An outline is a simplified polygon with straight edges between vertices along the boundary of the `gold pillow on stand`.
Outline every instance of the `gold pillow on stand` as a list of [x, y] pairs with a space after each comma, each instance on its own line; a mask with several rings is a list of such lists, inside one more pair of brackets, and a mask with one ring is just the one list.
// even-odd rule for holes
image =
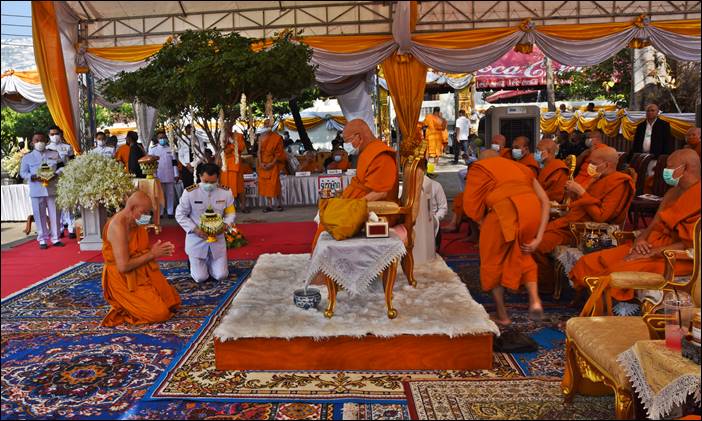
[[368, 211], [366, 199], [350, 199], [332, 198], [330, 199], [321, 199], [319, 205], [320, 221], [326, 231], [330, 233], [335, 240], [343, 240], [355, 236], [361, 229], [363, 225], [368, 219]]

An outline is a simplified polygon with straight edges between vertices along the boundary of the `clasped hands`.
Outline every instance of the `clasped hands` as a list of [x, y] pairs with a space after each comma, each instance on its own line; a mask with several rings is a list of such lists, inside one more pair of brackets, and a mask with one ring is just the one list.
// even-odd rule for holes
[[587, 190], [578, 183], [572, 180], [568, 180], [565, 185], [564, 188], [568, 191], [575, 194], [579, 197], [583, 195], [586, 191]]
[[170, 242], [163, 242], [159, 240], [151, 246], [151, 252], [154, 258], [157, 258], [167, 256], [172, 256], [175, 250], [175, 246]]

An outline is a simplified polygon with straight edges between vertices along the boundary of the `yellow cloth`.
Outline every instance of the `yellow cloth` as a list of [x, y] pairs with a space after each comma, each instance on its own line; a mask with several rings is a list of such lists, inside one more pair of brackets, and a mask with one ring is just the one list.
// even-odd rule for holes
[[[390, 94], [397, 114], [397, 119], [403, 139], [415, 139], [416, 122], [418, 121], [425, 90], [427, 67], [412, 56], [400, 56], [396, 54], [385, 59], [381, 66], [386, 77]], [[417, 145], [412, 142], [403, 142], [400, 151], [403, 156], [410, 156]]]
[[31, 2], [32, 10], [32, 28], [34, 52], [38, 71], [49, 111], [55, 123], [63, 129], [64, 137], [74, 150], [76, 154], [80, 154], [81, 150], [78, 140], [66, 75], [63, 53], [54, 5], [53, 1], [35, 1]]
[[40, 76], [36, 70], [22, 71], [17, 71], [10, 69], [3, 73], [1, 77], [7, 77], [13, 75], [18, 78], [27, 83], [37, 85], [41, 84]]
[[466, 49], [478, 47], [498, 41], [503, 38], [513, 34], [518, 31], [518, 27], [510, 27], [506, 28], [492, 28], [471, 30], [450, 32], [440, 32], [416, 34], [412, 36], [412, 40], [423, 45], [437, 48], [448, 49]]
[[128, 62], [135, 62], [142, 61], [155, 54], [163, 47], [163, 44], [154, 44], [150, 45], [125, 46], [121, 47], [95, 48], [89, 48], [85, 51], [98, 57], [115, 61]]
[[365, 198], [355, 199], [350, 199], [334, 198], [321, 200], [319, 205], [320, 223], [325, 229], [336, 240], [343, 240], [352, 237], [358, 233], [368, 218], [367, 202]]

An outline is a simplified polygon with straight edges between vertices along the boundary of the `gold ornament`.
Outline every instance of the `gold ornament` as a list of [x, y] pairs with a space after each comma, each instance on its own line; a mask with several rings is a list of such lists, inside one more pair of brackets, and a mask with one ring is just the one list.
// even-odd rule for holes
[[210, 243], [216, 242], [217, 240], [216, 236], [223, 232], [225, 230], [226, 226], [221, 215], [215, 212], [210, 205], [205, 212], [200, 216], [200, 228], [204, 233], [208, 235], [207, 242]]
[[138, 163], [143, 173], [147, 179], [153, 179], [154, 175], [157, 171], [158, 167], [158, 162], [159, 158], [151, 155], [146, 155], [138, 160]]
[[41, 180], [44, 187], [47, 187], [49, 183], [56, 175], [54, 171], [46, 162], [42, 163], [37, 172], [37, 177]]

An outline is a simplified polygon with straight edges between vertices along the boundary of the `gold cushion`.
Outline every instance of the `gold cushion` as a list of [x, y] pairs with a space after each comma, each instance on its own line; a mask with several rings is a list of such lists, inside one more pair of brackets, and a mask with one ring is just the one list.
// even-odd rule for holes
[[610, 274], [611, 281], [609, 286], [616, 288], [647, 289], [659, 289], [663, 287], [665, 283], [665, 278], [660, 274], [649, 272], [614, 272]]
[[576, 345], [581, 354], [607, 373], [611, 377], [616, 380], [617, 384], [630, 390], [630, 384], [625, 371], [617, 361], [617, 357], [632, 346], [638, 341], [650, 339], [647, 326], [641, 317], [627, 317], [605, 316], [603, 317], [576, 317], [569, 319], [566, 325], [566, 334]]
[[367, 204], [368, 212], [374, 212], [379, 215], [387, 213], [396, 213], [400, 208], [398, 204], [394, 202], [388, 201], [372, 201]]

